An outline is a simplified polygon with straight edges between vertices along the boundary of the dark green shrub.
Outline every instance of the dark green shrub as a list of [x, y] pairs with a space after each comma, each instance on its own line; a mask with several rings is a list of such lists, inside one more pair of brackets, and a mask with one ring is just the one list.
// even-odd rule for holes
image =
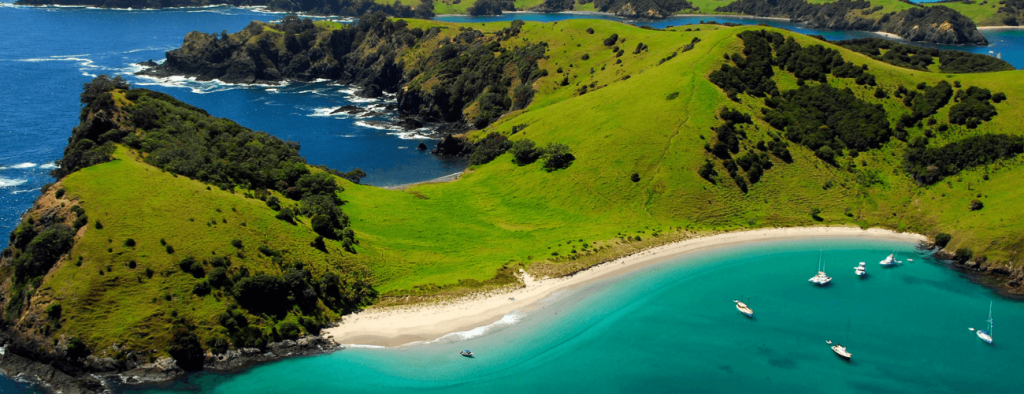
[[172, 331], [172, 338], [171, 345], [167, 350], [168, 354], [176, 361], [178, 366], [187, 371], [195, 371], [201, 369], [205, 357], [203, 349], [198, 338], [192, 331], [185, 327], [179, 326]]
[[951, 240], [951, 235], [947, 233], [940, 233], [935, 236], [935, 243], [939, 248], [943, 248], [948, 245], [948, 244]]
[[270, 196], [272, 197], [267, 198], [266, 203], [267, 206], [276, 211], [282, 210], [281, 209], [280, 202], [278, 198], [274, 196]]
[[241, 240], [239, 239], [234, 239], [231, 241], [231, 245], [236, 248], [241, 249], [243, 246], [243, 244]]
[[88, 216], [83, 214], [83, 215], [78, 216], [78, 217], [74, 223], [73, 226], [76, 230], [84, 226], [88, 223]]
[[567, 145], [556, 143], [550, 143], [545, 149], [545, 154], [547, 158], [544, 163], [544, 169], [550, 172], [569, 167], [576, 158], [569, 152], [569, 148]]
[[613, 34], [602, 41], [605, 46], [613, 46], [618, 40], [619, 36], [616, 34]]
[[970, 210], [973, 211], [981, 210], [984, 206], [982, 202], [979, 200], [975, 199], [970, 202]]
[[124, 245], [127, 247], [134, 247], [136, 244], [135, 240], [131, 238], [127, 238], [129, 239], [126, 239]]
[[66, 349], [68, 358], [74, 360], [81, 359], [87, 357], [91, 352], [82, 340], [78, 337], [72, 337], [69, 341]]
[[635, 183], [640, 181], [641, 178], [640, 177], [638, 173], [632, 173], [630, 177], [630, 180]]
[[282, 220], [292, 224], [294, 224], [294, 215], [293, 211], [289, 208], [283, 208], [275, 217], [280, 220]]
[[211, 288], [210, 284], [206, 281], [201, 281], [194, 286], [192, 292], [196, 295], [200, 297], [206, 296], [211, 292]]
[[175, 249], [170, 245], [166, 245], [165, 249], [166, 253], [170, 254], [174, 254], [175, 253]]
[[530, 164], [536, 161], [543, 153], [542, 149], [538, 149], [533, 141], [525, 138], [514, 142], [509, 150], [513, 156], [513, 160], [516, 164], [521, 166]]
[[207, 338], [206, 344], [207, 348], [214, 354], [222, 354], [230, 349], [230, 344], [226, 338], [219, 336], [214, 337]]
[[58, 199], [62, 198], [65, 194], [65, 189], [61, 188], [55, 192], [55, 197]]
[[277, 331], [280, 336], [284, 339], [289, 339], [293, 340], [298, 338], [302, 331], [300, 325], [292, 321], [283, 321], [277, 325]]
[[220, 288], [229, 284], [226, 268], [222, 267], [216, 267], [209, 272], [207, 276], [207, 281], [209, 285], [215, 288]]
[[963, 247], [956, 250], [955, 255], [955, 260], [961, 263], [965, 263], [973, 258], [973, 251], [969, 248]]

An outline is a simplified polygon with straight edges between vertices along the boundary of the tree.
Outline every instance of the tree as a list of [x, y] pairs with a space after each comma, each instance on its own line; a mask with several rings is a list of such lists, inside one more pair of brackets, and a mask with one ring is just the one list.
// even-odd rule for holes
[[194, 371], [202, 369], [204, 357], [204, 351], [197, 336], [190, 331], [187, 327], [179, 326], [172, 331], [172, 340], [171, 345], [167, 350], [171, 357], [176, 361], [178, 366], [187, 371]]
[[531, 140], [525, 138], [514, 142], [509, 150], [513, 156], [513, 160], [517, 165], [522, 166], [530, 164], [536, 161], [543, 153], [540, 149], [537, 149], [535, 143]]
[[939, 248], [943, 248], [948, 245], [948, 244], [951, 240], [951, 235], [947, 233], [940, 233], [935, 236], [935, 243]]
[[821, 147], [815, 151], [815, 154], [824, 161], [830, 163], [834, 163], [835, 158], [835, 154], [832, 148], [826, 145]]
[[982, 202], [977, 199], [975, 199], [970, 202], [970, 210], [973, 211], [981, 210], [984, 206]]
[[556, 143], [550, 143], [545, 149], [545, 155], [547, 156], [543, 168], [549, 172], [569, 167], [575, 158], [569, 151], [569, 147], [567, 145]]
[[705, 162], [698, 171], [699, 175], [706, 180], [712, 183], [716, 183], [714, 178], [718, 176], [713, 163], [710, 159], [706, 159]]
[[965, 263], [973, 258], [973, 252], [970, 248], [964, 247], [960, 247], [962, 248], [957, 249], [955, 253], [955, 260], [962, 264]]

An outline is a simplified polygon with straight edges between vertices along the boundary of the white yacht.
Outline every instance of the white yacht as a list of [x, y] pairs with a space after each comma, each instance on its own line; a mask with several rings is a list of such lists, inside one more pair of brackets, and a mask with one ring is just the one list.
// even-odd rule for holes
[[895, 266], [898, 262], [895, 257], [895, 252], [894, 252], [889, 255], [889, 256], [882, 260], [879, 264], [884, 267], [890, 267]]
[[858, 266], [855, 267], [855, 274], [859, 277], [863, 277], [867, 275], [866, 270], [866, 263], [864, 262], [860, 262]]
[[736, 308], [739, 312], [748, 317], [753, 317], [753, 310], [745, 303], [739, 300], [734, 300], [735, 305], [736, 303]]
[[852, 354], [847, 351], [847, 348], [839, 344], [836, 344], [831, 347], [834, 352], [840, 357], [846, 360], [852, 360]]
[[821, 256], [819, 254], [819, 265], [817, 274], [813, 277], [809, 279], [809, 282], [819, 286], [823, 286], [827, 285], [831, 282], [832, 278], [828, 276], [823, 270], [823, 264], [821, 260]]
[[992, 333], [993, 328], [992, 309], [992, 304], [990, 301], [990, 306], [988, 324], [988, 330], [979, 329], [975, 331], [979, 339], [989, 344], [993, 344], [993, 338]]

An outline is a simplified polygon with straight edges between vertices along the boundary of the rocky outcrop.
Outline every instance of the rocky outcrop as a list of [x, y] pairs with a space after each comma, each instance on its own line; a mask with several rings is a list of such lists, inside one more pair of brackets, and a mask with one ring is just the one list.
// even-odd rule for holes
[[151, 9], [193, 7], [202, 7], [215, 5], [238, 6], [263, 6], [270, 10], [276, 11], [295, 12], [318, 15], [347, 16], [358, 16], [374, 12], [382, 12], [388, 15], [399, 17], [429, 18], [434, 16], [433, 11], [433, 2], [425, 1], [415, 8], [398, 4], [378, 3], [372, 0], [308, 0], [304, 1], [296, 0], [163, 0], [159, 1], [143, 0], [18, 0], [14, 3], [21, 5], [76, 5], [102, 8], [123, 9]]
[[910, 41], [914, 41], [952, 45], [987, 45], [988, 41], [978, 30], [973, 21], [956, 11], [944, 6], [918, 7], [879, 16], [878, 18], [869, 17], [877, 8], [872, 8], [870, 2], [863, 0], [843, 0], [821, 4], [813, 4], [803, 0], [739, 0], [715, 10], [721, 12], [729, 12], [762, 17], [781, 17], [807, 23], [809, 27], [842, 30], [855, 30], [884, 32], [894, 34]]

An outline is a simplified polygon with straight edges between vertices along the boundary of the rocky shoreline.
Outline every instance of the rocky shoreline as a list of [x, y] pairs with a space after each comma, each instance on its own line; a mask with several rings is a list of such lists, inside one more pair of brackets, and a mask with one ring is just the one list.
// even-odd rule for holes
[[[3, 335], [2, 344], [0, 348], [0, 373], [13, 380], [28, 383], [53, 393], [74, 394], [90, 394], [116, 391], [120, 387], [144, 385], [158, 386], [169, 383], [188, 374], [172, 359], [163, 357], [149, 363], [119, 362], [108, 357], [100, 358], [91, 356], [81, 361], [76, 371], [70, 374], [52, 364], [69, 363], [61, 360], [40, 360], [29, 354], [19, 353], [28, 351]], [[321, 336], [308, 336], [296, 339], [270, 343], [265, 350], [250, 348], [230, 350], [223, 354], [215, 355], [207, 353], [204, 363], [204, 370], [218, 372], [237, 372], [261, 364], [286, 358], [325, 354], [344, 349], [332, 340]]]

